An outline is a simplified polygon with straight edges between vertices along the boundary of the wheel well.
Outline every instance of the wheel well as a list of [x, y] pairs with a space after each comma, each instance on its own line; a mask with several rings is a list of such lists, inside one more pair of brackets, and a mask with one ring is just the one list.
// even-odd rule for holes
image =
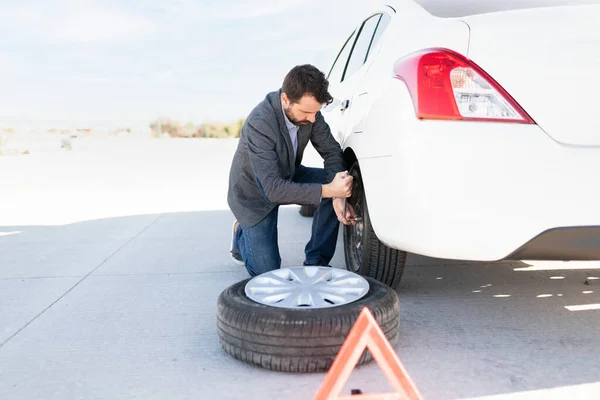
[[348, 148], [344, 150], [343, 155], [343, 156], [346, 166], [347, 169], [350, 169], [355, 162], [358, 161], [356, 155], [352, 149], [353, 148]]
[[[353, 188], [352, 186], [353, 194], [349, 200], [353, 206], [357, 202], [361, 192], [365, 190], [362, 186], [362, 180], [360, 176], [360, 169], [357, 162], [358, 160], [352, 148], [345, 149], [343, 154], [347, 170], [354, 179]], [[351, 168], [356, 165], [358, 168], [353, 169]]]

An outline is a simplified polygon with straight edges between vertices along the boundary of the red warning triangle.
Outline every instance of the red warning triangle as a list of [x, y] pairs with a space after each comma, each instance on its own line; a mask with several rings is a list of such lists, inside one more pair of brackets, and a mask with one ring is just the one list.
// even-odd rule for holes
[[[364, 307], [354, 325], [340, 349], [321, 386], [314, 400], [352, 400], [356, 399], [369, 400], [422, 400], [421, 395], [395, 351], [385, 336], [374, 317], [368, 308]], [[394, 393], [363, 394], [339, 397], [339, 396], [366, 347], [369, 350], [394, 390]]]

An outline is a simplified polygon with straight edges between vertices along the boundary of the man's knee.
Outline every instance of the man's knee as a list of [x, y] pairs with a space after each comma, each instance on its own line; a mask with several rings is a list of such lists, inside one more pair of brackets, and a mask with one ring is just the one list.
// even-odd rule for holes
[[325, 184], [330, 183], [326, 181], [326, 173], [324, 169], [322, 168], [316, 168], [316, 170], [315, 174], [317, 183]]
[[249, 274], [253, 277], [274, 270], [281, 268], [281, 257], [277, 254], [273, 254], [265, 258], [264, 256], [254, 260], [246, 260], [246, 268]]
[[297, 172], [300, 176], [295, 177], [294, 181], [301, 183], [318, 183], [325, 184], [330, 182], [326, 182], [326, 173], [324, 168], [308, 167], [301, 165]]

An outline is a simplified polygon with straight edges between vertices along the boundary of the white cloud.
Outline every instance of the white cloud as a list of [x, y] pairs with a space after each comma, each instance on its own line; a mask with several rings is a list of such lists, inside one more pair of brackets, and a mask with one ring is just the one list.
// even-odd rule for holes
[[241, 3], [229, 12], [224, 14], [223, 17], [228, 17], [236, 19], [254, 18], [259, 17], [281, 14], [293, 11], [301, 7], [304, 8], [308, 7], [317, 2], [313, 0], [300, 2], [295, 1], [261, 0], [263, 1], [257, 1]]
[[216, 2], [211, 4], [203, 4], [196, 0], [172, 0], [162, 4], [162, 8], [171, 12], [183, 14], [192, 19], [206, 21], [215, 21], [248, 19], [283, 14], [296, 10], [309, 8], [318, 3], [319, 0], [304, 0], [300, 2], [296, 0], [255, 0], [251, 2], [246, 2], [242, 0]]
[[97, 4], [86, 2], [80, 3], [64, 0], [53, 3], [51, 8], [45, 3], [33, 4], [2, 9], [1, 14], [16, 28], [21, 32], [33, 34], [45, 39], [70, 42], [119, 42], [137, 40], [155, 32], [156, 28], [154, 22], [140, 15], [118, 8], [111, 8]]
[[155, 32], [155, 26], [153, 22], [143, 17], [120, 10], [96, 8], [89, 8], [76, 11], [65, 15], [63, 20], [54, 25], [54, 37], [59, 40], [68, 41], [90, 42], [109, 41], [124, 41], [137, 40]]
[[[275, 0], [257, 0], [248, 4], [238, 0], [217, 1], [187, 0], [136, 1], [110, 0], [34, 0], [8, 2], [0, 0], [0, 15], [5, 23], [0, 29], [9, 45], [0, 54], [0, 82], [4, 91], [12, 94], [0, 99], [0, 118], [12, 123], [23, 121], [97, 121], [114, 123], [135, 120], [143, 124], [160, 114], [184, 120], [227, 120], [245, 115], [269, 90], [276, 89], [289, 69], [295, 64], [311, 62], [325, 71], [352, 29], [365, 15], [362, 10], [371, 8], [366, 0], [299, 1]], [[152, 43], [144, 43], [144, 38], [151, 38]], [[119, 46], [124, 41], [128, 48]]]

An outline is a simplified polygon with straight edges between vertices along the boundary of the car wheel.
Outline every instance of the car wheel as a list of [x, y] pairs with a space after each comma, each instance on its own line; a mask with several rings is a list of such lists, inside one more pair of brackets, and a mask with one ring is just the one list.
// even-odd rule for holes
[[[342, 269], [327, 267], [298, 267], [278, 269], [234, 284], [221, 293], [217, 302], [217, 330], [220, 344], [226, 353], [237, 359], [249, 364], [271, 370], [287, 372], [324, 372], [328, 371], [363, 308], [368, 306], [392, 346], [397, 343], [399, 335], [399, 302], [397, 294], [387, 286], [375, 280], [363, 277]], [[315, 287], [320, 286], [320, 296], [306, 292], [306, 281], [312, 281]], [[358, 363], [363, 364], [373, 360], [370, 352], [365, 349]], [[362, 289], [362, 297], [350, 302], [342, 301], [356, 295]], [[358, 285], [361, 280], [364, 284], [361, 289], [348, 287]], [[286, 287], [291, 290], [286, 298]], [[292, 293], [296, 284], [296, 296]], [[297, 291], [300, 286], [304, 291]]]
[[317, 207], [309, 205], [301, 205], [299, 211], [300, 215], [301, 215], [305, 217], [313, 217], [317, 209]]
[[355, 226], [345, 224], [343, 229], [344, 245], [344, 250], [347, 269], [360, 275], [375, 279], [395, 289], [399, 284], [404, 271], [406, 259], [406, 252], [390, 248], [380, 241], [372, 227], [361, 176], [358, 164], [354, 164], [351, 170], [354, 180], [352, 196], [348, 201], [352, 206], [360, 219]]

